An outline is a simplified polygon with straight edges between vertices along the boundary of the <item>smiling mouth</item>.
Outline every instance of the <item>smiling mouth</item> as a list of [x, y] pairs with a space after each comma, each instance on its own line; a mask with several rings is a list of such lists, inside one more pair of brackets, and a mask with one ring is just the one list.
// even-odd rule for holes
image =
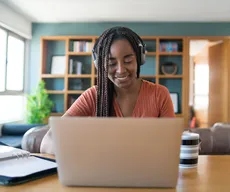
[[115, 77], [119, 80], [124, 80], [128, 78], [128, 75], [124, 77]]

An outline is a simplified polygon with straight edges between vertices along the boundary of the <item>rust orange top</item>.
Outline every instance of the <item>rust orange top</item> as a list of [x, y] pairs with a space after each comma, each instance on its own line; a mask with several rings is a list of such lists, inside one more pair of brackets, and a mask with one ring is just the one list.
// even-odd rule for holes
[[[159, 84], [155, 84], [145, 80], [143, 80], [137, 101], [132, 114], [132, 117], [175, 117], [173, 105], [168, 89], [164, 86]], [[94, 86], [85, 91], [72, 105], [66, 112], [65, 114], [71, 116], [96, 116], [96, 87]], [[114, 97], [113, 104], [114, 109], [115, 113], [115, 116], [119, 117], [123, 117], [122, 113], [118, 104]]]

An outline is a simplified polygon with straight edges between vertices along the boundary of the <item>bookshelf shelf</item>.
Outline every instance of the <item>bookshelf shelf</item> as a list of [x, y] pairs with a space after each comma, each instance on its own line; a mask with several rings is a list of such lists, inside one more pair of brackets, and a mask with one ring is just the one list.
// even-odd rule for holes
[[139, 77], [144, 78], [156, 78], [156, 76], [154, 75], [142, 75]]
[[181, 52], [160, 52], [159, 55], [162, 56], [171, 56], [169, 55], [175, 56], [179, 56], [177, 55], [181, 56], [184, 54]]
[[68, 90], [67, 93], [70, 94], [81, 94], [85, 91], [83, 90]]
[[176, 117], [183, 117], [183, 115], [181, 114], [176, 114]]
[[166, 78], [179, 79], [183, 78], [183, 75], [158, 75], [159, 78], [164, 78], [165, 79]]
[[89, 56], [93, 55], [89, 52], [69, 52], [66, 54], [70, 55], [75, 56]]
[[[51, 115], [62, 115], [81, 94], [88, 88], [96, 84], [96, 80], [97, 76], [95, 67], [92, 58], [91, 50], [98, 36], [46, 36], [41, 38], [41, 72], [40, 77], [46, 81], [48, 93], [54, 102], [56, 107]], [[180, 36], [175, 37], [173, 36], [141, 36], [146, 46], [147, 53], [146, 54], [146, 60], [145, 64], [141, 66], [140, 77], [146, 80], [157, 84], [161, 84], [167, 87], [170, 93], [178, 93], [178, 112], [176, 113], [176, 117], [183, 117], [185, 121], [185, 125], [187, 125], [189, 116], [189, 109], [188, 100], [189, 90], [188, 86], [189, 78], [189, 64], [188, 41], [186, 37]], [[65, 73], [62, 75], [51, 74], [51, 62], [52, 56], [62, 55], [65, 56], [65, 61], [63, 65]], [[164, 75], [162, 72], [162, 65], [168, 62], [174, 62], [177, 66], [177, 71], [175, 75]]]
[[64, 94], [66, 92], [64, 91], [58, 91], [54, 90], [56, 91], [52, 90], [47, 90], [47, 93], [50, 94]]
[[68, 78], [90, 78], [93, 76], [90, 74], [84, 74], [80, 75], [72, 74], [68, 74]]
[[65, 78], [65, 75], [59, 75], [47, 74], [43, 74], [42, 73], [41, 78]]
[[61, 116], [65, 113], [51, 113], [50, 117], [51, 116]]

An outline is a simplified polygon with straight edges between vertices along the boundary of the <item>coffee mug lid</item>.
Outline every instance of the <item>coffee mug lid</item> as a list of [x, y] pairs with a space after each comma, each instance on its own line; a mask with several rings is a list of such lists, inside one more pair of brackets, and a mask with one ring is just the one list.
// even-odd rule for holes
[[199, 134], [195, 133], [185, 132], [182, 134], [182, 139], [185, 140], [199, 140]]

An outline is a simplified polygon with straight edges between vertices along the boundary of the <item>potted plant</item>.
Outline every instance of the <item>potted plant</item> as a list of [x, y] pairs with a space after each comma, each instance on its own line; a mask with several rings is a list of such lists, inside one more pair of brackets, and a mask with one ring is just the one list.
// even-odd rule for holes
[[53, 105], [53, 103], [49, 98], [48, 94], [45, 88], [45, 83], [42, 79], [39, 83], [34, 95], [28, 95], [27, 97], [26, 116], [26, 120], [28, 124], [45, 124], [49, 115], [50, 115]]

